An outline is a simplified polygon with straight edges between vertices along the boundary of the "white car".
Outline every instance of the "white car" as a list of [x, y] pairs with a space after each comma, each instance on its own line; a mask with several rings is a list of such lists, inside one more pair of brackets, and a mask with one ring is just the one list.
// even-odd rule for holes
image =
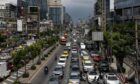
[[87, 78], [89, 83], [92, 83], [93, 81], [98, 79], [99, 78], [99, 74], [96, 73], [98, 72], [92, 71], [91, 71], [87, 73]]
[[59, 60], [63, 60], [66, 61], [68, 59], [64, 56], [60, 56]]
[[59, 60], [57, 64], [61, 66], [65, 67], [66, 63], [66, 60]]
[[71, 72], [69, 80], [69, 83], [67, 84], [80, 84], [80, 78], [79, 73], [75, 72]]
[[79, 52], [75, 49], [72, 49], [71, 53], [75, 54]]
[[92, 71], [94, 69], [93, 66], [92, 62], [88, 60], [89, 61], [84, 61], [83, 65], [84, 71]]
[[104, 78], [105, 80], [105, 84], [121, 84], [120, 81], [115, 74], [111, 73], [107, 74], [106, 74]]

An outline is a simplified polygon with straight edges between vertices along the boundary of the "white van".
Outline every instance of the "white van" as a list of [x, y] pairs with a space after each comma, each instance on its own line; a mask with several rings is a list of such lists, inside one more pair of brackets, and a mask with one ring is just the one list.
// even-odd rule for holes
[[82, 49], [86, 49], [86, 45], [84, 43], [80, 43], [80, 48]]

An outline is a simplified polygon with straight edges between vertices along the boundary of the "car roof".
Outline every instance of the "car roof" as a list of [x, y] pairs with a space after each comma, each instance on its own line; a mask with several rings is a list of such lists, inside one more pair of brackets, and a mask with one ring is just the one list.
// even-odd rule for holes
[[89, 56], [83, 56], [83, 59], [89, 59]]
[[84, 63], [93, 63], [89, 60], [85, 60], [87, 61], [84, 61]]
[[62, 66], [60, 65], [56, 65], [55, 68], [62, 68]]
[[71, 75], [78, 75], [80, 73], [75, 72], [71, 72]]

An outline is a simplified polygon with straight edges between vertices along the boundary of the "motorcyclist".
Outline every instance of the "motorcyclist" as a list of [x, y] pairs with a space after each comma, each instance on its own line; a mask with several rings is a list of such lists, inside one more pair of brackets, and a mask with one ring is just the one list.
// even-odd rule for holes
[[45, 66], [44, 69], [44, 73], [47, 74], [48, 74], [49, 70], [47, 66]]

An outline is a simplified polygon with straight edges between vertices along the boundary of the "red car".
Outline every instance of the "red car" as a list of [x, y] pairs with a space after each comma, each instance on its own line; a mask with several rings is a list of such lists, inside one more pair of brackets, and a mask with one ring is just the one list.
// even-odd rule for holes
[[103, 56], [100, 56], [97, 51], [92, 51], [91, 50], [90, 55], [93, 60], [93, 61], [98, 62], [102, 61], [103, 60]]
[[99, 55], [94, 56], [92, 57], [93, 59], [93, 61], [98, 62], [102, 61], [103, 59], [103, 57]]

